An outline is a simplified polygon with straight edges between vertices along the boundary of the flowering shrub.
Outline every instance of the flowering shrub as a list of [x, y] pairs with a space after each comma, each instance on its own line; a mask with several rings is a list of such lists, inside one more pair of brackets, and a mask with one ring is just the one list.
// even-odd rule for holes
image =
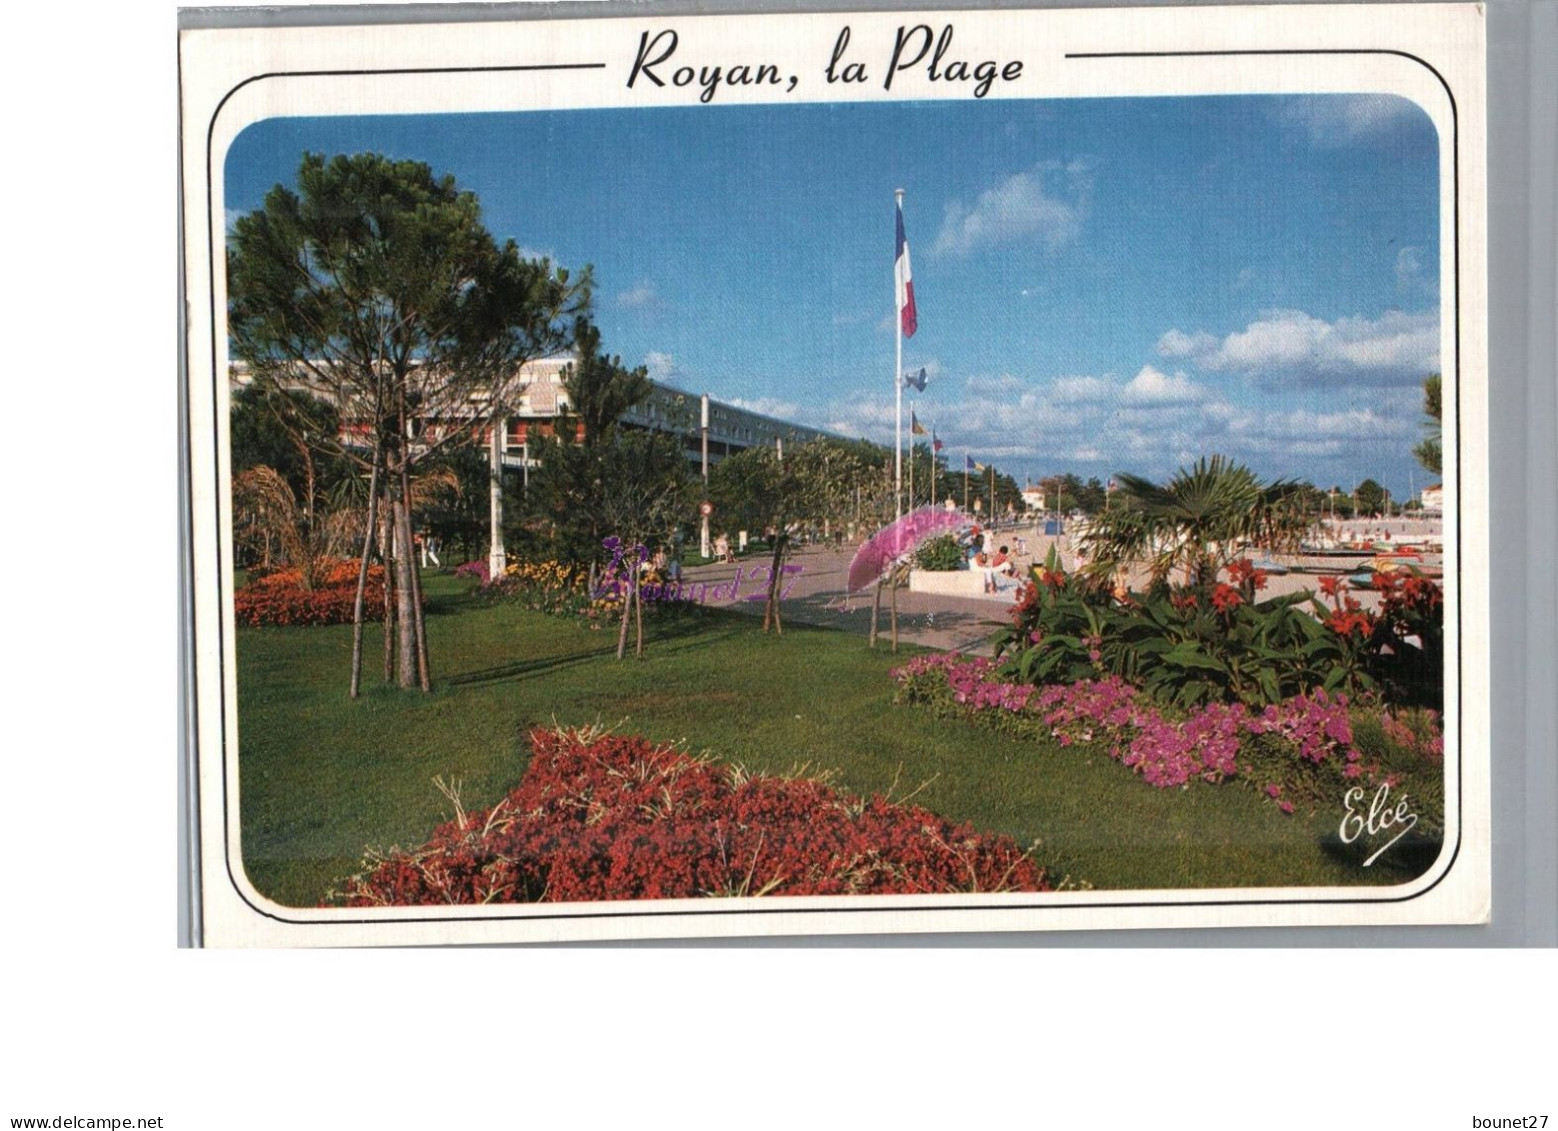
[[[1209, 702], [1187, 709], [1166, 708], [1116, 675], [1036, 688], [1003, 680], [1000, 667], [987, 659], [948, 653], [918, 656], [892, 673], [899, 686], [898, 701], [925, 705], [944, 716], [964, 718], [1021, 736], [1051, 739], [1062, 747], [1085, 746], [1103, 750], [1158, 788], [1183, 787], [1195, 781], [1214, 783], [1237, 778], [1259, 787], [1283, 812], [1294, 812], [1294, 803], [1334, 806], [1351, 785], [1403, 784], [1435, 814], [1442, 813], [1442, 740], [1434, 713], [1419, 711], [1397, 716], [1318, 689], [1255, 710], [1242, 703]], [[1355, 743], [1354, 723], [1371, 726], [1378, 742]]]
[[[455, 571], [457, 576], [469, 576], [481, 581], [476, 593], [488, 600], [518, 603], [529, 610], [564, 616], [583, 616], [591, 605], [587, 589], [587, 578], [580, 568], [551, 560], [533, 562], [511, 562], [497, 579], [486, 580], [487, 570], [486, 563], [468, 563]], [[469, 566], [481, 566], [465, 573]]]
[[[482, 582], [473, 592], [484, 599], [517, 603], [528, 610], [575, 618], [596, 632], [620, 617], [628, 586], [619, 578], [605, 573], [592, 594], [585, 569], [548, 559], [540, 561], [511, 563], [495, 582], [485, 582], [486, 562], [472, 562], [458, 568], [455, 575], [476, 578]], [[645, 615], [662, 615], [667, 609], [688, 610], [697, 608], [691, 600], [665, 596], [668, 588], [658, 574], [651, 571], [641, 575]]]
[[[235, 620], [238, 625], [321, 625], [350, 623], [353, 619], [359, 560], [333, 560], [316, 570], [316, 580], [313, 589], [303, 589], [301, 573], [295, 569], [284, 569], [254, 576], [234, 593]], [[384, 614], [384, 574], [382, 565], [369, 565], [367, 586], [364, 596], [364, 617], [379, 620]]]
[[452, 575], [457, 579], [474, 580], [481, 585], [486, 585], [490, 580], [490, 565], [486, 559], [467, 561], [455, 568]]
[[573, 731], [533, 731], [533, 758], [518, 788], [487, 811], [457, 812], [419, 849], [368, 856], [363, 871], [329, 900], [344, 906], [365, 906], [829, 894], [881, 894], [1050, 890], [1045, 873], [1007, 837], [981, 834], [916, 807], [851, 796], [814, 779], [760, 776], [633, 737]]
[[1381, 730], [1386, 739], [1398, 749], [1406, 751], [1417, 757], [1438, 760], [1443, 758], [1443, 737], [1439, 727], [1439, 717], [1437, 712], [1432, 710], [1409, 710], [1398, 713], [1386, 711], [1380, 713]]
[[966, 555], [953, 534], [947, 534], [928, 540], [914, 553], [914, 565], [921, 570], [943, 572], [964, 569]]
[[1318, 689], [1334, 694], [1388, 693], [1393, 700], [1434, 705], [1442, 696], [1442, 592], [1431, 580], [1406, 573], [1379, 574], [1374, 584], [1383, 592], [1380, 615], [1365, 612], [1340, 579], [1322, 578], [1319, 591], [1331, 604], [1304, 593], [1263, 601], [1257, 596], [1267, 583], [1266, 573], [1242, 558], [1226, 566], [1228, 578], [1201, 589], [1169, 587], [1146, 595], [1114, 590], [1085, 574], [1064, 574], [1053, 552], [1043, 568], [1035, 568], [1011, 610], [1012, 625], [995, 638], [1004, 677], [1028, 684], [1069, 683], [1114, 674], [1166, 704], [1187, 708], [1212, 701], [1241, 702], [1256, 710]]
[[[996, 639], [1004, 676], [1026, 684], [1067, 683], [1116, 675], [1164, 703], [1186, 708], [1215, 701], [1240, 702], [1258, 708], [1326, 683], [1337, 648], [1316, 620], [1300, 607], [1303, 595], [1257, 601], [1267, 575], [1243, 560], [1229, 564], [1229, 582], [1219, 582], [1204, 590], [1172, 588], [1146, 595], [1114, 590], [1083, 574], [1064, 574], [1053, 554], [1044, 567], [1035, 569], [1011, 611], [1013, 625]], [[1327, 690], [1353, 690], [1334, 682]]]
[[1381, 608], [1377, 614], [1364, 611], [1344, 578], [1326, 578], [1321, 580], [1321, 596], [1330, 600], [1329, 607], [1318, 597], [1313, 603], [1316, 611], [1339, 640], [1344, 663], [1351, 668], [1366, 669], [1372, 685], [1382, 688], [1396, 701], [1436, 705], [1443, 701], [1443, 591], [1434, 581], [1409, 570], [1375, 572], [1371, 588], [1381, 594]]

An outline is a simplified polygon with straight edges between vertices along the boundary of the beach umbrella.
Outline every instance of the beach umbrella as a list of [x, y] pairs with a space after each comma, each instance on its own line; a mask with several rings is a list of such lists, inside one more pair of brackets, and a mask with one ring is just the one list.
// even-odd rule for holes
[[884, 575], [898, 558], [912, 551], [924, 541], [968, 524], [966, 518], [957, 511], [948, 511], [932, 506], [924, 506], [904, 516], [880, 530], [863, 544], [856, 553], [849, 567], [847, 578], [847, 591], [863, 589]]

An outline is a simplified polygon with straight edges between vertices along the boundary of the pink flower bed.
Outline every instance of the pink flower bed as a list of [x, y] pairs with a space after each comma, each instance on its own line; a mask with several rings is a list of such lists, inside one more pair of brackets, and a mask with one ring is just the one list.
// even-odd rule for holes
[[[1039, 688], [1000, 681], [990, 660], [949, 653], [917, 657], [892, 673], [906, 701], [943, 702], [948, 698], [964, 713], [1004, 712], [1028, 722], [1063, 746], [1096, 744], [1158, 788], [1181, 787], [1196, 779], [1213, 783], [1238, 776], [1250, 766], [1242, 756], [1246, 739], [1267, 734], [1283, 741], [1298, 761], [1337, 768], [1344, 777], [1357, 776], [1360, 756], [1354, 748], [1347, 698], [1318, 690], [1254, 712], [1241, 703], [1210, 703], [1180, 714], [1169, 714], [1117, 676]], [[1279, 802], [1290, 813], [1291, 804]]]

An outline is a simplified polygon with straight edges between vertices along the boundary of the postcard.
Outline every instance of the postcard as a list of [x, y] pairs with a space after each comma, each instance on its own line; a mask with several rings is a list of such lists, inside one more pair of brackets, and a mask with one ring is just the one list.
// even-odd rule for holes
[[180, 35], [193, 773], [192, 888], [206, 945], [316, 946], [861, 933], [1481, 923], [1490, 915], [1485, 59], [1482, 9], [1471, 4], [695, 15], [616, 7], [595, 18], [335, 26], [186, 28]]

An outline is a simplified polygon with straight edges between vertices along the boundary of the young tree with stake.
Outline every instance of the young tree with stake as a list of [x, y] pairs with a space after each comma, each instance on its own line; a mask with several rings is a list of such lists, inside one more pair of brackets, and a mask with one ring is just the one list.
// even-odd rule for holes
[[371, 154], [332, 157], [305, 154], [295, 190], [277, 184], [266, 196], [261, 208], [236, 220], [228, 250], [229, 331], [234, 355], [248, 364], [257, 382], [308, 390], [332, 404], [352, 431], [353, 443], [325, 440], [352, 458], [369, 477], [368, 515], [359, 571], [350, 690], [355, 698], [360, 688], [363, 595], [372, 543], [383, 513], [382, 547], [396, 600], [386, 605], [386, 634], [398, 636], [396, 681], [402, 688], [431, 686], [411, 523], [411, 480], [416, 465], [455, 445], [473, 443], [501, 421], [520, 391], [523, 364], [571, 347], [574, 319], [589, 302], [589, 271], [574, 279], [548, 261], [523, 259], [512, 240], [500, 246], [482, 224], [477, 198], [423, 164]]

